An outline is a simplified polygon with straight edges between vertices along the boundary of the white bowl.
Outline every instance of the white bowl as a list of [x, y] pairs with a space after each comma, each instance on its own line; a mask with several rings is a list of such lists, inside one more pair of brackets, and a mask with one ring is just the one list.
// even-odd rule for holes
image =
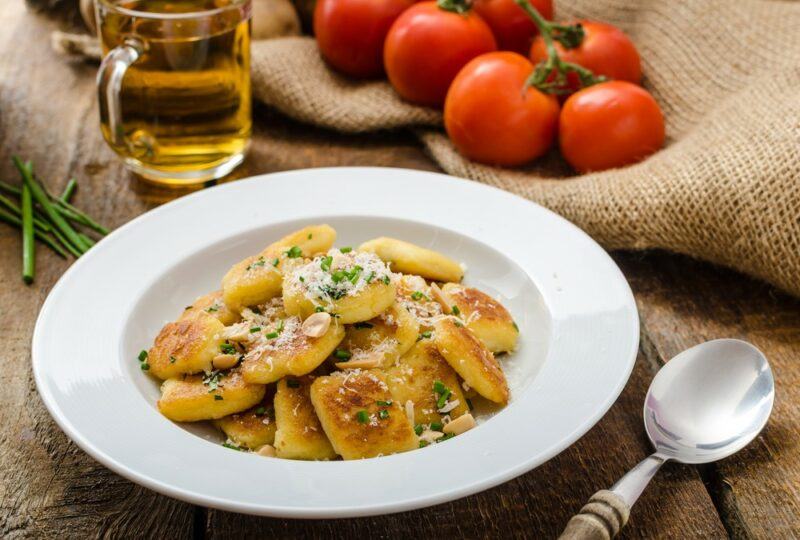
[[[501, 190], [443, 175], [399, 169], [336, 168], [304, 170], [260, 176], [195, 193], [150, 211], [112, 233], [66, 271], [45, 302], [35, 328], [32, 350], [36, 386], [50, 413], [66, 434], [91, 456], [123, 476], [166, 495], [205, 506], [260, 515], [313, 518], [361, 516], [402, 511], [444, 502], [497, 485], [537, 466], [569, 446], [599, 420], [619, 395], [634, 365], [638, 344], [638, 318], [632, 294], [620, 271], [604, 251], [578, 228], [548, 210]], [[138, 368], [137, 352], [149, 347], [158, 330], [198, 296], [218, 288], [222, 276], [232, 264], [303, 224], [329, 222], [339, 233], [337, 245], [355, 245], [374, 236], [392, 236], [436, 249], [468, 265], [465, 281], [496, 296], [508, 307], [522, 331], [519, 351], [500, 360], [510, 381], [510, 405], [471, 431], [443, 443], [403, 454], [349, 462], [305, 462], [266, 458], [223, 448], [214, 430], [170, 422], [157, 412], [158, 383]]]

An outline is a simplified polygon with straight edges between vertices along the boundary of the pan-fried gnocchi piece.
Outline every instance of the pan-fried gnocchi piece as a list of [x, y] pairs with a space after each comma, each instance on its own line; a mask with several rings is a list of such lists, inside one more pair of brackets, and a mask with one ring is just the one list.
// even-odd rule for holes
[[345, 336], [344, 325], [332, 321], [323, 335], [314, 338], [305, 334], [301, 320], [297, 317], [293, 316], [284, 319], [280, 319], [267, 326], [253, 326], [248, 329], [248, 350], [242, 364], [242, 369], [245, 381], [264, 384], [277, 381], [287, 375], [300, 376], [311, 372], [323, 363]]
[[497, 403], [505, 403], [508, 399], [508, 386], [503, 372], [494, 356], [472, 332], [459, 321], [451, 317], [441, 319], [435, 323], [433, 337], [435, 344], [445, 359], [464, 381], [482, 396]]
[[442, 423], [442, 415], [448, 415], [453, 420], [469, 410], [456, 373], [445, 360], [430, 339], [423, 339], [415, 344], [400, 360], [397, 365], [387, 370], [387, 382], [394, 400], [403, 405], [409, 401], [413, 403], [415, 424]]
[[305, 257], [310, 257], [318, 253], [326, 251], [332, 246], [336, 236], [335, 230], [326, 224], [306, 227], [287, 236], [270, 245], [260, 253], [247, 258], [233, 266], [224, 277], [222, 282], [223, 300], [231, 309], [238, 310], [244, 307], [261, 304], [280, 294], [282, 283], [282, 271], [294, 266]]
[[194, 317], [180, 320], [166, 324], [156, 338], [153, 346], [149, 351], [147, 356], [150, 367], [149, 372], [161, 379], [168, 379], [183, 374], [211, 371], [213, 358], [220, 353], [220, 347], [223, 342], [224, 325], [218, 320], [208, 315], [198, 314]]
[[300, 266], [285, 274], [283, 285], [284, 305], [287, 313], [305, 318], [317, 311], [325, 311], [337, 317], [338, 322], [346, 324], [367, 321], [379, 315], [395, 302], [395, 286], [390, 271], [384, 263], [373, 254], [349, 251], [331, 250], [326, 255], [317, 257], [307, 264]]
[[278, 384], [275, 399], [275, 410], [277, 430], [275, 434], [275, 445], [276, 456], [280, 458], [303, 460], [328, 460], [336, 458], [336, 453], [321, 426], [309, 396], [309, 390], [314, 377], [309, 375], [304, 377], [283, 379]]
[[494, 353], [513, 351], [515, 349], [519, 332], [509, 312], [496, 300], [490, 296], [476, 289], [462, 286], [454, 283], [447, 283], [442, 290], [447, 299], [451, 301], [450, 309], [456, 308], [454, 314], [463, 319], [465, 324], [486, 347]]
[[402, 275], [397, 282], [397, 303], [405, 307], [419, 323], [421, 331], [426, 331], [432, 329], [433, 323], [443, 315], [442, 307], [440, 303], [435, 300], [430, 287], [422, 277], [411, 275]]
[[175, 421], [184, 422], [219, 419], [229, 415], [249, 409], [259, 403], [264, 397], [266, 390], [264, 385], [246, 383], [239, 369], [233, 369], [225, 372], [213, 371], [206, 375], [189, 375], [165, 380], [161, 388], [162, 396], [158, 403], [158, 407], [161, 413], [168, 418]]
[[324, 430], [337, 453], [347, 460], [372, 457], [407, 451], [419, 447], [418, 439], [402, 407], [393, 400], [383, 374], [378, 370], [354, 370], [343, 372], [335, 372], [330, 375], [317, 378], [311, 386], [311, 400]]
[[361, 244], [359, 249], [377, 254], [384, 261], [391, 264], [392, 271], [408, 274], [415, 274], [434, 281], [453, 282], [460, 282], [463, 277], [463, 268], [455, 261], [435, 251], [421, 247], [411, 243], [387, 237], [380, 237]]
[[214, 317], [226, 326], [232, 325], [240, 320], [240, 314], [227, 306], [222, 299], [222, 291], [219, 290], [197, 298], [191, 306], [187, 307], [181, 315], [179, 320], [183, 320], [195, 317], [199, 315], [208, 315]]
[[255, 450], [267, 444], [272, 445], [274, 441], [276, 429], [275, 414], [273, 406], [273, 396], [269, 396], [257, 405], [245, 411], [227, 416], [214, 421], [215, 425], [224, 432], [228, 439], [239, 447]]
[[379, 316], [367, 321], [348, 326], [345, 338], [338, 348], [352, 356], [345, 361], [335, 364], [341, 369], [387, 367], [393, 364], [414, 345], [419, 334], [419, 325], [415, 318], [402, 306], [395, 303]]

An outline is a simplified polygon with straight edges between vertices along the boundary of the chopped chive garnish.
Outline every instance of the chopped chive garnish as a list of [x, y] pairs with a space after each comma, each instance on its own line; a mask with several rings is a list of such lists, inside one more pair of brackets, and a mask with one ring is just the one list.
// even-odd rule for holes
[[422, 440], [420, 440], [419, 443], [419, 448], [423, 448], [429, 445], [428, 441]]
[[176, 362], [176, 358], [174, 356], [170, 355], [169, 358], [169, 363], [174, 364]]
[[316, 306], [315, 308], [315, 312], [320, 313], [320, 312], [324, 312], [326, 311], [324, 307], [320, 306]]
[[214, 312], [218, 311], [218, 308], [213, 306], [211, 306], [206, 309], [207, 312]]
[[303, 276], [299, 276], [299, 281], [301, 282], [305, 282], [305, 278]]
[[284, 328], [285, 322], [282, 318], [279, 322], [276, 330], [279, 332], [282, 332]]
[[430, 425], [430, 429], [434, 431], [442, 431], [443, 427], [444, 427], [442, 423], [438, 422], [432, 422]]
[[278, 337], [279, 336], [279, 332], [274, 331], [266, 334], [266, 338], [269, 339], [274, 339]]
[[255, 333], [260, 331], [261, 329], [261, 327], [255, 326], [256, 327], [251, 327], [249, 330], [250, 333]]
[[138, 355], [138, 359], [140, 362], [144, 362], [148, 357], [148, 352], [145, 350], [141, 350], [139, 354]]
[[446, 405], [447, 401], [451, 394], [451, 391], [440, 381], [435, 381], [433, 387], [434, 393], [437, 398], [437, 409], [440, 409]]
[[255, 411], [256, 416], [263, 416], [266, 412], [266, 408], [263, 406], [259, 406]]
[[357, 412], [356, 416], [359, 423], [367, 423], [369, 419], [369, 418], [368, 414], [366, 410], [361, 410]]
[[220, 344], [220, 351], [225, 354], [233, 354], [237, 351], [236, 350], [235, 346], [227, 342]]
[[420, 436], [424, 430], [424, 426], [420, 424], [418, 424], [414, 426], [414, 431], [417, 436]]
[[264, 266], [266, 261], [265, 260], [263, 256], [261, 256], [254, 262], [247, 266], [246, 270], [251, 270], [252, 268]]
[[386, 409], [381, 409], [378, 414], [379, 418], [381, 419], [385, 419], [389, 418], [389, 411]]
[[432, 334], [432, 332], [430, 331], [425, 331], [418, 335], [417, 341], [421, 341], [423, 339], [427, 339], [431, 338]]
[[298, 388], [300, 387], [300, 383], [298, 380], [294, 379], [287, 379], [286, 382], [287, 386], [291, 388]]
[[338, 359], [344, 360], [348, 360], [352, 357], [352, 353], [349, 351], [342, 349], [336, 349], [334, 353], [334, 356]]
[[292, 247], [284, 253], [290, 258], [297, 258], [301, 256], [302, 256], [302, 249], [298, 246], [292, 246]]
[[460, 321], [454, 321], [455, 326], [460, 328], [464, 326]]
[[349, 281], [353, 284], [355, 285], [356, 284], [361, 273], [363, 269], [363, 268], [359, 266], [355, 266], [350, 272], [347, 276]]
[[279, 262], [279, 258], [274, 258], [271, 262], [271, 263], [273, 267], [277, 267], [280, 261]]
[[214, 395], [214, 400], [220, 401], [218, 400], [223, 400], [223, 397], [220, 395]]
[[433, 387], [434, 392], [438, 394], [440, 394], [444, 393], [447, 389], [447, 387], [440, 381], [435, 381]]
[[458, 306], [457, 305], [453, 305], [451, 308], [452, 313], [457, 316], [460, 314], [460, 310]]
[[374, 325], [368, 322], [359, 322], [354, 324], [355, 329], [369, 329], [374, 327]]
[[340, 252], [344, 254], [348, 253], [352, 251], [352, 247], [347, 246], [345, 247], [340, 248]]
[[241, 448], [233, 444], [226, 441], [227, 442], [222, 443], [222, 445], [223, 447], [238, 451], [241, 451]]
[[340, 270], [336, 270], [338, 271], [333, 272], [331, 276], [331, 278], [334, 283], [338, 283], [345, 279], [346, 275], [344, 271]]
[[443, 442], [449, 439], [454, 437], [454, 434], [453, 433], [449, 433], [445, 434], [436, 440], [437, 443]]
[[424, 298], [426, 301], [430, 301], [430, 298], [422, 292], [420, 291], [415, 291], [411, 294], [411, 298], [416, 301], [420, 301], [419, 300]]
[[145, 362], [142, 362], [140, 365], [141, 370], [143, 371], [147, 371], [151, 368], [150, 367], [149, 363]]
[[386, 401], [380, 400], [376, 401], [377, 405], [386, 407], [391, 406], [393, 402], [390, 400]]
[[320, 264], [320, 268], [324, 271], [329, 271], [333, 260], [333, 256], [325, 256], [327, 257], [323, 257]]
[[390, 284], [390, 277], [387, 275], [382, 278], [383, 283], [387, 285]]
[[367, 284], [370, 284], [373, 279], [375, 275], [375, 271], [371, 271], [365, 280]]

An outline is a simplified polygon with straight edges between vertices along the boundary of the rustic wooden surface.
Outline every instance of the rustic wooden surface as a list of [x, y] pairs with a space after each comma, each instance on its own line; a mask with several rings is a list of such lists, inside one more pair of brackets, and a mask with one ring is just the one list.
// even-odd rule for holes
[[[165, 497], [131, 483], [99, 465], [70, 442], [50, 418], [35, 391], [30, 368], [30, 338], [38, 310], [49, 290], [69, 264], [40, 248], [36, 283], [26, 288], [20, 280], [20, 242], [16, 231], [0, 224], [0, 362], [3, 391], [0, 395], [0, 537], [149, 537], [154, 538], [251, 537], [554, 537], [594, 491], [608, 486], [650, 451], [641, 426], [641, 406], [649, 381], [662, 363], [685, 347], [716, 337], [738, 337], [752, 341], [770, 357], [778, 386], [774, 416], [761, 436], [739, 455], [703, 468], [667, 464], [634, 509], [623, 536], [658, 538], [792, 538], [800, 535], [800, 302], [737, 274], [664, 253], [617, 253], [613, 255], [633, 287], [642, 319], [642, 344], [634, 372], [621, 397], [604, 418], [575, 445], [536, 470], [487, 492], [429, 509], [388, 516], [350, 520], [299, 521], [257, 518], [197, 507]], [[4, 0], [0, 7], [0, 178], [18, 181], [8, 158], [15, 153], [33, 161], [42, 177], [57, 190], [70, 175], [81, 179], [76, 202], [113, 228], [177, 195], [173, 192], [152, 188], [127, 175], [100, 137], [94, 93], [94, 65], [66, 62], [49, 51], [49, 32], [60, 23], [25, 11], [22, 0]], [[436, 170], [434, 165], [406, 134], [345, 137], [290, 122], [267, 110], [258, 109], [258, 126], [251, 155], [235, 177], [280, 170], [333, 165], [381, 165]]]

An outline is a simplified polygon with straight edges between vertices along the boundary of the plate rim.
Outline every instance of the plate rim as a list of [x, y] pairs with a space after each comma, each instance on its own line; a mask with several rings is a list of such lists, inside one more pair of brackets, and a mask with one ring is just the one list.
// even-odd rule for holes
[[487, 184], [442, 173], [395, 167], [348, 167], [344, 166], [298, 169], [260, 174], [217, 185], [178, 197], [141, 214], [120, 226], [95, 245], [102, 247], [143, 220], [153, 218], [195, 199], [214, 196], [209, 194], [276, 177], [310, 173], [324, 175], [332, 171], [372, 172], [378, 174], [387, 170], [436, 177], [444, 181], [466, 182], [531, 204], [599, 247], [613, 268], [621, 283], [625, 285], [626, 307], [631, 309], [631, 346], [627, 354], [627, 363], [616, 387], [609, 391], [603, 404], [568, 435], [541, 452], [509, 468], [502, 473], [468, 482], [459, 487], [436, 493], [412, 497], [402, 501], [355, 507], [344, 510], [340, 507], [328, 507], [264, 506], [192, 492], [132, 469], [117, 458], [106, 453], [85, 437], [61, 411], [41, 371], [42, 367], [36, 359], [41, 339], [42, 327], [57, 291], [67, 283], [71, 276], [96, 257], [100, 250], [92, 250], [72, 264], [51, 288], [39, 311], [31, 338], [31, 363], [37, 392], [51, 417], [70, 440], [102, 465], [125, 478], [164, 495], [196, 505], [262, 516], [320, 519], [336, 517], [358, 517], [389, 514], [427, 507], [456, 500], [497, 486], [538, 467], [571, 446], [599, 422], [618, 399], [629, 380], [638, 355], [640, 335], [640, 320], [634, 296], [629, 284], [622, 271], [606, 251], [584, 231], [568, 220], [540, 204], [515, 194]]

